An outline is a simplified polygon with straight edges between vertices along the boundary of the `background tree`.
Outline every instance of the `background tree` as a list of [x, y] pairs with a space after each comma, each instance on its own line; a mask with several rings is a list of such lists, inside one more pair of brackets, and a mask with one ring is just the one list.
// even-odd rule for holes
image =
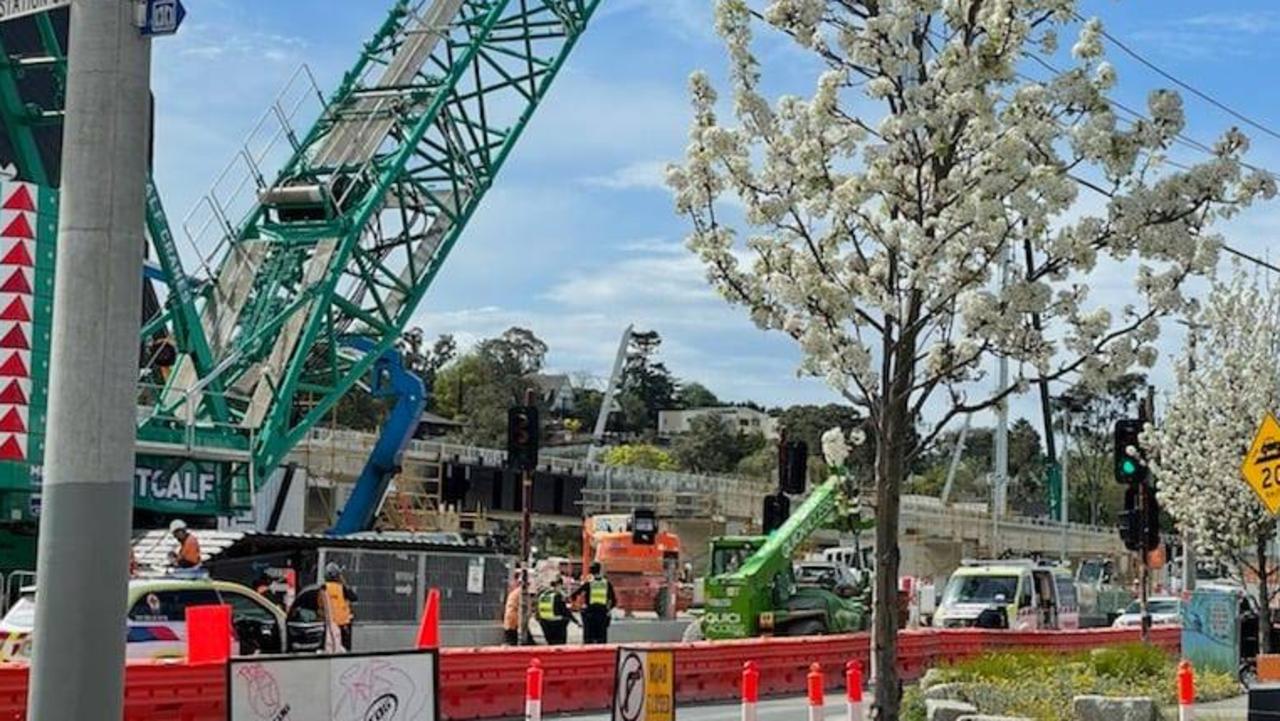
[[455, 436], [460, 441], [488, 447], [500, 448], [505, 444], [507, 412], [510, 407], [523, 402], [525, 391], [533, 386], [529, 377], [542, 369], [548, 347], [530, 330], [519, 328], [511, 328], [498, 337], [482, 340], [471, 353], [464, 354], [438, 372], [434, 389], [438, 412], [466, 424]]
[[765, 439], [760, 433], [743, 433], [716, 415], [703, 415], [691, 419], [689, 430], [676, 438], [673, 444], [673, 454], [685, 470], [701, 473], [730, 473], [735, 471], [742, 460], [765, 447]]
[[[1147, 119], [1122, 128], [1106, 96], [1117, 76], [1104, 60], [1100, 22], [1090, 20], [1079, 29], [1070, 69], [1054, 78], [1023, 80], [1024, 54], [1054, 50], [1061, 32], [1076, 32], [1076, 3], [1069, 0], [769, 0], [755, 13], [744, 0], [718, 0], [716, 23], [728, 51], [736, 126], [720, 124], [716, 93], [705, 73], [691, 78], [694, 117], [685, 164], [668, 172], [678, 210], [693, 226], [688, 246], [702, 258], [712, 283], [732, 303], [743, 305], [757, 325], [793, 336], [804, 352], [803, 370], [825, 380], [866, 415], [874, 428], [876, 551], [873, 663], [877, 680], [873, 716], [897, 720], [899, 687], [896, 669], [899, 495], [912, 460], [957, 416], [989, 409], [1035, 381], [1056, 381], [1080, 374], [1089, 385], [1155, 360], [1159, 317], [1186, 309], [1182, 281], [1214, 267], [1218, 243], [1206, 226], [1275, 188], [1269, 176], [1243, 176], [1238, 160], [1248, 141], [1234, 129], [1216, 143], [1216, 156], [1186, 171], [1174, 171], [1160, 161], [1184, 126], [1181, 99], [1169, 90], [1150, 94]], [[788, 95], [772, 106], [760, 91], [763, 65], [753, 53], [752, 25], [756, 16], [788, 35], [824, 67], [811, 100]], [[1131, 304], [1091, 303], [1086, 279], [1102, 257], [1138, 267]], [[998, 356], [1010, 359], [1011, 385], [988, 393], [977, 382]], [[1097, 195], [1103, 208], [1096, 215], [1075, 207], [1080, 188]], [[917, 443], [912, 434], [927, 404], [932, 413]], [[736, 197], [742, 210], [721, 201], [725, 193]], [[1002, 265], [1011, 280], [999, 287]]]
[[[644, 405], [644, 416], [642, 420], [625, 413], [630, 431], [640, 432], [650, 429], [656, 429], [659, 411], [674, 408], [677, 388], [676, 381], [664, 363], [654, 360], [662, 342], [659, 334], [655, 331], [632, 333], [622, 376], [622, 388], [624, 393], [631, 394]], [[627, 403], [621, 403], [625, 409]]]
[[609, 447], [601, 456], [602, 462], [609, 466], [630, 467], [666, 471], [675, 471], [680, 469], [680, 464], [670, 453], [665, 450], [649, 444], [629, 444]]
[[1057, 427], [1065, 432], [1071, 454], [1068, 470], [1071, 476], [1069, 486], [1072, 497], [1073, 520], [1109, 525], [1118, 521], [1118, 513], [1123, 504], [1123, 489], [1113, 481], [1113, 431], [1115, 422], [1124, 418], [1135, 417], [1147, 384], [1146, 374], [1127, 373], [1108, 381], [1103, 389], [1097, 390], [1081, 385], [1073, 386], [1058, 401]]
[[675, 400], [678, 407], [685, 409], [718, 407], [723, 404], [714, 393], [701, 384], [694, 382], [680, 383]]
[[[1275, 359], [1280, 356], [1280, 293], [1258, 285], [1237, 268], [1232, 280], [1215, 283], [1205, 309], [1197, 316], [1196, 343], [1188, 347], [1176, 367], [1176, 388], [1157, 424], [1144, 434], [1143, 445], [1148, 448], [1161, 505], [1181, 528], [1191, 532], [1197, 551], [1236, 570], [1242, 579], [1257, 578], [1256, 598], [1265, 610], [1275, 589], [1268, 588], [1266, 550], [1276, 532], [1276, 520], [1240, 476], [1240, 468], [1262, 416], [1280, 407], [1280, 380], [1275, 371]], [[1269, 635], [1269, 623], [1260, 624]]]

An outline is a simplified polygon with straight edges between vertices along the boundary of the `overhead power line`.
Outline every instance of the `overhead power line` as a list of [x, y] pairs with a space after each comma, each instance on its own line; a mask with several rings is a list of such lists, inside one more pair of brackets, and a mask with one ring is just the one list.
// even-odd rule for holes
[[1235, 109], [1206, 92], [1179, 78], [1161, 67], [1104, 29], [1102, 35], [1123, 52], [1149, 69], [1204, 101], [1221, 110], [1240, 121], [1280, 141], [1280, 133], [1263, 123]]

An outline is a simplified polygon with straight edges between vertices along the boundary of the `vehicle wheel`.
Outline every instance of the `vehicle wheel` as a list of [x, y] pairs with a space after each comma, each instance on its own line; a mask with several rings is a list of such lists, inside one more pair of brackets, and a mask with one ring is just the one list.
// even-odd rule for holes
[[701, 619], [693, 619], [684, 630], [682, 636], [682, 642], [696, 642], [706, 640], [702, 631], [701, 624]]
[[783, 635], [790, 637], [797, 637], [822, 635], [826, 633], [825, 623], [817, 619], [807, 619], [798, 622], [787, 627]]

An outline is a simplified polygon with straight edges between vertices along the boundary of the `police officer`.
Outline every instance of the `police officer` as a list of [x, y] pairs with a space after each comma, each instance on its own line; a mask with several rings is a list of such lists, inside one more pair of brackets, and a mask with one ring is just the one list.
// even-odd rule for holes
[[537, 603], [537, 618], [543, 632], [546, 644], [550, 646], [564, 645], [567, 640], [567, 627], [570, 622], [580, 625], [578, 621], [572, 615], [563, 592], [563, 580], [557, 575], [551, 582], [550, 586], [540, 594]]
[[608, 630], [611, 612], [616, 605], [616, 596], [612, 585], [605, 576], [599, 563], [595, 562], [590, 565], [591, 580], [579, 587], [570, 599], [575, 600], [585, 596], [585, 607], [582, 613], [583, 641], [587, 644], [604, 644], [608, 642]]

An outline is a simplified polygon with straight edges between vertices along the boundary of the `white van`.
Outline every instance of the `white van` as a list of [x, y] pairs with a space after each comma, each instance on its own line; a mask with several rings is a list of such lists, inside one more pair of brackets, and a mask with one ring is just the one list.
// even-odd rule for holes
[[967, 561], [953, 573], [943, 592], [940, 605], [932, 619], [933, 625], [940, 628], [965, 628], [969, 627], [1016, 630], [1079, 629], [1079, 608], [1072, 576], [1066, 569], [1022, 560], [1005, 561]]

